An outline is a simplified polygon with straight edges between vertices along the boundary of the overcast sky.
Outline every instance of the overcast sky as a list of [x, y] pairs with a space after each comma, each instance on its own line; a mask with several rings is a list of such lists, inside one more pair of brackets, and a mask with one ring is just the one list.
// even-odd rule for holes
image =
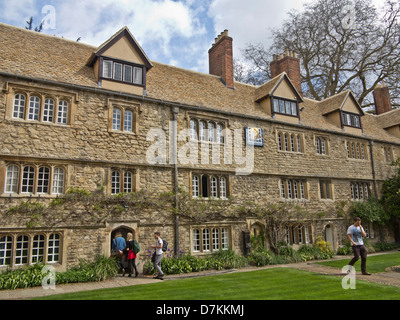
[[74, 40], [81, 36], [81, 42], [98, 46], [109, 38], [122, 27], [126, 25], [149, 57], [152, 60], [202, 72], [208, 72], [208, 51], [216, 36], [226, 28], [234, 43], [234, 57], [240, 58], [240, 48], [244, 48], [247, 43], [260, 43], [268, 44], [271, 36], [270, 28], [277, 27], [287, 17], [287, 12], [293, 9], [300, 10], [308, 0], [177, 0], [31, 0], [0, 0], [0, 22], [20, 27], [26, 27], [25, 21], [32, 15], [34, 19], [34, 26], [38, 25], [45, 17], [49, 18], [47, 28], [42, 32]]

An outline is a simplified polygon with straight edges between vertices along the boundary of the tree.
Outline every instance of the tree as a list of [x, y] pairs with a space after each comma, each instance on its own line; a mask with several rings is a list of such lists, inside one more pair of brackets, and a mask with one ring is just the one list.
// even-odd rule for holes
[[389, 222], [393, 227], [396, 242], [400, 243], [400, 158], [392, 164], [397, 166], [397, 170], [396, 174], [392, 177], [384, 181], [382, 189], [382, 202], [386, 212], [389, 216]]
[[[272, 31], [273, 43], [269, 49], [265, 49], [262, 44], [249, 44], [242, 51], [245, 61], [252, 66], [252, 72], [262, 73], [264, 82], [270, 78], [269, 67], [272, 60], [272, 53], [281, 53], [288, 49], [296, 52], [301, 61], [302, 88], [305, 96], [319, 101], [349, 89], [355, 94], [360, 104], [364, 107], [373, 106], [372, 92], [376, 85], [384, 81], [391, 90], [392, 103], [395, 108], [400, 106], [400, 37], [400, 4], [390, 0], [386, 0], [380, 12], [367, 0], [318, 0], [304, 5], [304, 10], [300, 12], [294, 10], [288, 13], [288, 18], [280, 27]], [[253, 79], [249, 74], [241, 79]]]
[[[32, 15], [28, 21], [26, 21], [27, 26], [25, 28], [28, 30], [32, 30], [33, 28], [33, 18]], [[38, 33], [42, 32], [43, 26], [44, 21], [42, 21], [39, 26], [35, 27], [34, 30], [36, 32], [40, 32]]]

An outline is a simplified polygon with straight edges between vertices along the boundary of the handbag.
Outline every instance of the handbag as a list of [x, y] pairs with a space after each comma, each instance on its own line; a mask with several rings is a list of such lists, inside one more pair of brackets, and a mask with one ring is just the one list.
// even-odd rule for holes
[[154, 252], [151, 258], [151, 262], [154, 263], [155, 263], [155, 254], [156, 256], [155, 252]]
[[119, 250], [118, 249], [115, 253], [115, 256], [120, 259], [122, 259], [124, 255], [123, 251]]

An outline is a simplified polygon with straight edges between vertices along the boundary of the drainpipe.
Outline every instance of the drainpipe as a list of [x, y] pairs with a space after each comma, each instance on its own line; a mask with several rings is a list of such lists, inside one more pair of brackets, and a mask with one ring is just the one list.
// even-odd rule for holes
[[177, 131], [177, 120], [179, 111], [179, 107], [171, 107], [173, 117], [173, 121], [171, 122], [170, 129], [170, 164], [173, 163], [174, 165], [174, 182], [175, 204], [175, 235], [174, 248], [175, 256], [178, 256], [179, 248], [179, 227], [180, 221], [178, 213], [179, 212], [179, 208], [178, 191], [179, 193], [178, 184], [178, 162], [177, 138], [178, 134]]
[[[372, 170], [373, 184], [374, 194], [375, 198], [378, 198], [377, 184], [376, 180], [376, 176], [374, 160], [373, 149], [374, 142], [373, 140], [369, 140], [370, 151], [371, 165]], [[381, 224], [378, 225], [378, 226], [380, 241], [383, 242], [384, 240], [384, 238]]]
[[370, 151], [371, 165], [372, 171], [373, 183], [374, 195], [377, 199], [378, 197], [377, 187], [376, 176], [374, 160], [373, 149], [374, 142], [373, 140], [369, 140]]

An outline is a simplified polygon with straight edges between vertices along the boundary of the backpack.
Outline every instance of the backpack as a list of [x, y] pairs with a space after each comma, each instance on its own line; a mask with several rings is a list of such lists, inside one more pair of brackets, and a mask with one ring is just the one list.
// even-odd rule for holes
[[140, 247], [139, 243], [135, 240], [133, 242], [133, 250], [134, 254], [136, 254], [140, 251]]
[[163, 240], [162, 251], [165, 252], [167, 251], [168, 247], [168, 242], [165, 240]]

